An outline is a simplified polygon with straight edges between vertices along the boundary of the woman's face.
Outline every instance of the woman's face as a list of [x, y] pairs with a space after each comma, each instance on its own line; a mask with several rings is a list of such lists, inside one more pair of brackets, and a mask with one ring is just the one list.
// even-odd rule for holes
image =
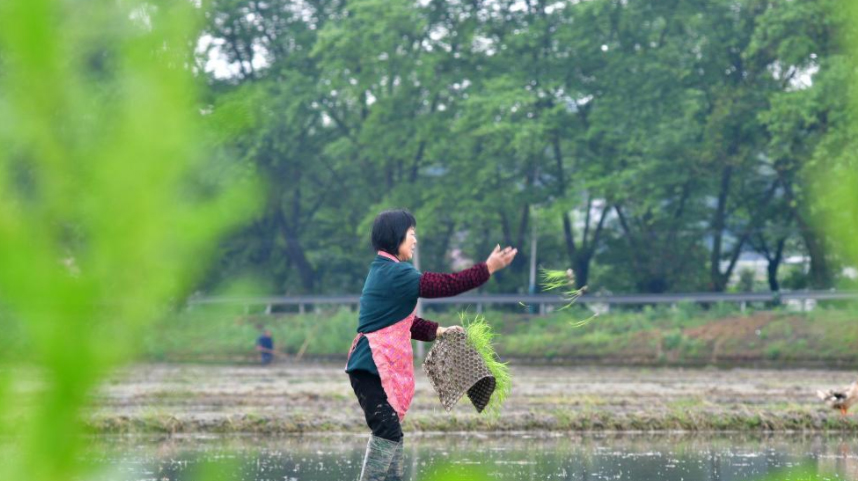
[[414, 227], [410, 227], [407, 232], [405, 238], [399, 247], [398, 258], [402, 261], [407, 261], [413, 258], [414, 252], [417, 242], [416, 233]]

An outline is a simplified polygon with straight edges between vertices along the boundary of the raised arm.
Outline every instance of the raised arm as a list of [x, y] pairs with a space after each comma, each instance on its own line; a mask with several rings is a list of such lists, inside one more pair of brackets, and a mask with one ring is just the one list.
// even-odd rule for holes
[[426, 272], [421, 275], [419, 282], [419, 297], [429, 298], [452, 297], [477, 287], [486, 282], [493, 272], [502, 269], [511, 263], [517, 252], [514, 248], [508, 247], [502, 250], [497, 246], [485, 262], [481, 262], [468, 269], [452, 274], [446, 274]]
[[491, 277], [486, 263], [479, 263], [470, 268], [452, 274], [425, 272], [421, 275], [419, 285], [419, 296], [426, 298], [435, 298], [455, 296], [484, 284]]

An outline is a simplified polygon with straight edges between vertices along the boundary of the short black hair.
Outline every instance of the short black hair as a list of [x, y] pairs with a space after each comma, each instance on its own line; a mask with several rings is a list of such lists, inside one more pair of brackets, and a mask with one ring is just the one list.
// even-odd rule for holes
[[403, 209], [382, 211], [374, 220], [372, 229], [371, 240], [373, 248], [377, 251], [382, 251], [397, 256], [399, 247], [405, 239], [409, 228], [416, 227], [416, 219], [411, 213]]

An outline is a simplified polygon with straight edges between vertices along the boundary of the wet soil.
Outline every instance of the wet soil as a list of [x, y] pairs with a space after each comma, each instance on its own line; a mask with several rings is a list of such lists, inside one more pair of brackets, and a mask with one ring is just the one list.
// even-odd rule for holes
[[[800, 369], [713, 369], [535, 366], [512, 366], [513, 388], [499, 418], [477, 414], [467, 398], [462, 398], [450, 413], [446, 412], [421, 369], [416, 369], [416, 396], [404, 424], [407, 432], [457, 431], [735, 431], [775, 431], [858, 430], [858, 422], [825, 407], [815, 396], [816, 390], [850, 384], [857, 374], [847, 371]], [[86, 417], [91, 432], [220, 433], [243, 432], [258, 433], [364, 432], [367, 428], [341, 363], [281, 363], [269, 366], [158, 364], [136, 365], [114, 374], [93, 397], [93, 407]]]

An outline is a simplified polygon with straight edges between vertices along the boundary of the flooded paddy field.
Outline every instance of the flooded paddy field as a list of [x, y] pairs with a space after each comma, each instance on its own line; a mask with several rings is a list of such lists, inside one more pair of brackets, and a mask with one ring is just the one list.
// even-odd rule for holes
[[[858, 377], [855, 372], [827, 370], [628, 368], [547, 366], [512, 366], [513, 388], [499, 419], [478, 415], [465, 397], [450, 413], [445, 412], [421, 369], [417, 369], [416, 397], [405, 421], [405, 433], [444, 431], [657, 431], [661, 430], [708, 431], [735, 430], [753, 432], [778, 431], [835, 431], [858, 432], [858, 413], [844, 418], [824, 406], [815, 396], [816, 390], [847, 385]], [[86, 414], [91, 433], [270, 433], [366, 432], [364, 420], [341, 364], [322, 363], [280, 364], [271, 366], [146, 364], [133, 366], [113, 375], [94, 396], [91, 411]]]
[[[492, 480], [533, 480], [722, 481], [766, 479], [805, 479], [789, 475], [799, 468], [822, 474], [817, 479], [858, 480], [858, 440], [852, 436], [841, 434], [786, 435], [716, 434], [674, 434], [618, 433], [559, 434], [530, 432], [505, 434], [461, 433], [422, 434], [406, 437], [406, 479], [473, 479], [467, 475], [476, 469]], [[358, 479], [366, 440], [365, 436], [353, 434], [331, 435], [298, 435], [229, 436], [195, 434], [166, 436], [162, 438], [147, 436], [100, 436], [94, 439], [87, 460], [104, 473], [105, 478], [120, 481], [190, 481], [199, 479], [233, 481], [326, 481]], [[454, 475], [444, 478], [432, 478], [439, 470]]]

